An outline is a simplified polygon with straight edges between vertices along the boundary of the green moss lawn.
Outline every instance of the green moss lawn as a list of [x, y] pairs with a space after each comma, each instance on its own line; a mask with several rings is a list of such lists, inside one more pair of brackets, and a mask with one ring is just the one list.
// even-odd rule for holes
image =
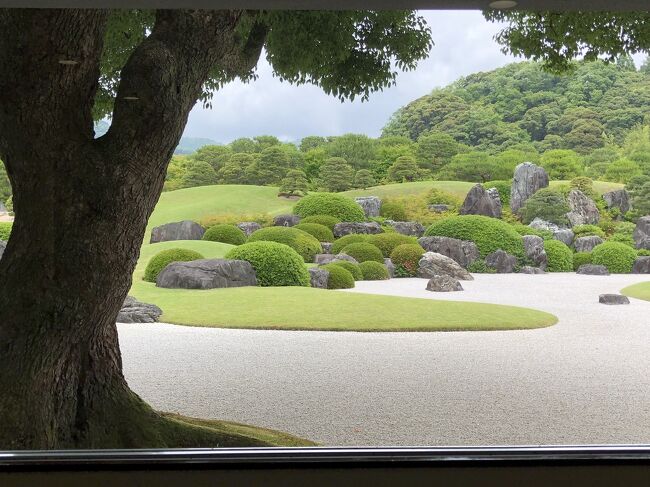
[[629, 297], [650, 301], [650, 282], [644, 282], [636, 284], [627, 287], [622, 290], [621, 293]]

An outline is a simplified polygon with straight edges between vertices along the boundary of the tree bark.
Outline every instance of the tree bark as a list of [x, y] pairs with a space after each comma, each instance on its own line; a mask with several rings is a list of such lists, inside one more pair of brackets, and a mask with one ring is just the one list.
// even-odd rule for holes
[[132, 392], [124, 379], [115, 320], [128, 291], [148, 220], [162, 189], [166, 167], [180, 138], [188, 116], [211, 69], [223, 62], [233, 71], [249, 69], [259, 49], [242, 42], [235, 31], [241, 12], [159, 11], [151, 34], [138, 46], [123, 69], [112, 125], [106, 136], [94, 140], [92, 106], [99, 77], [99, 66], [107, 12], [99, 10], [18, 10], [0, 12], [0, 145], [0, 154], [13, 187], [16, 220], [0, 268], [0, 449], [102, 448], [176, 446], [193, 446], [185, 440], [175, 445], [173, 436], [179, 433]]

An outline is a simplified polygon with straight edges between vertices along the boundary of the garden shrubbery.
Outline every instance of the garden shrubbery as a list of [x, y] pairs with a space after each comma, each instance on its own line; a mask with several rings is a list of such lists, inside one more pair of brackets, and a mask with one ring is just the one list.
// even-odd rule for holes
[[548, 240], [553, 238], [553, 233], [548, 230], [538, 229], [527, 226], [520, 223], [517, 223], [510, 226], [521, 236], [529, 235], [533, 235], [538, 236], [544, 239], [544, 240]]
[[344, 196], [332, 193], [314, 193], [304, 197], [295, 205], [293, 210], [295, 214], [304, 218], [314, 215], [328, 215], [337, 218], [342, 221], [351, 222], [361, 222], [365, 221], [365, 214], [362, 208], [356, 202], [349, 198]]
[[343, 248], [342, 253], [351, 256], [359, 262], [372, 261], [383, 263], [384, 259], [383, 255], [380, 249], [368, 242], [361, 242], [357, 243], [352, 243]]
[[535, 218], [540, 218], [546, 221], [554, 223], [558, 225], [565, 225], [569, 223], [566, 215], [570, 210], [566, 199], [560, 192], [547, 188], [543, 188], [538, 191], [528, 199], [519, 213], [523, 223], [528, 224], [532, 222]]
[[638, 254], [636, 250], [623, 243], [610, 241], [599, 245], [594, 248], [592, 252], [592, 263], [605, 266], [611, 273], [630, 273]]
[[332, 230], [336, 224], [342, 221], [338, 218], [327, 215], [313, 215], [301, 219], [301, 223], [315, 223], [323, 225]]
[[354, 288], [354, 277], [348, 270], [334, 263], [324, 265], [320, 267], [329, 272], [328, 285], [328, 289], [347, 289]]
[[468, 265], [467, 270], [471, 273], [492, 274], [496, 273], [496, 269], [487, 265], [486, 261], [483, 259], [479, 259]]
[[355, 264], [351, 262], [345, 261], [336, 261], [331, 263], [342, 267], [347, 270], [351, 273], [355, 281], [363, 280], [363, 275], [360, 268], [359, 264]]
[[573, 255], [573, 268], [575, 272], [583, 265], [592, 263], [592, 256], [591, 252], [578, 252]]
[[512, 180], [496, 180], [494, 181], [489, 181], [483, 184], [483, 186], [486, 190], [492, 188], [496, 188], [499, 194], [500, 200], [503, 206], [506, 207], [510, 204]]
[[387, 269], [385, 265], [379, 263], [374, 261], [368, 261], [362, 262], [359, 266], [363, 280], [385, 280], [389, 279], [389, 274]]
[[432, 188], [429, 192], [427, 196], [427, 204], [444, 204], [450, 206], [452, 210], [458, 207], [463, 203], [460, 199], [453, 195], [437, 188]]
[[544, 242], [544, 249], [547, 254], [548, 261], [546, 270], [549, 272], [572, 272], [574, 263], [573, 252], [567, 245], [560, 241], [556, 240], [548, 240]]
[[417, 273], [419, 260], [420, 260], [425, 251], [419, 244], [403, 244], [398, 246], [391, 252], [390, 257], [395, 267], [396, 276], [402, 277], [411, 276], [415, 276]]
[[464, 240], [473, 241], [477, 246], [482, 257], [500, 249], [521, 259], [525, 256], [522, 238], [509, 224], [497, 219], [476, 215], [466, 215], [447, 218], [434, 223], [426, 231], [425, 236], [444, 236]]
[[233, 225], [222, 224], [211, 227], [207, 229], [202, 238], [203, 240], [238, 245], [245, 243], [247, 238], [244, 232], [239, 228]]
[[284, 227], [276, 226], [272, 227], [263, 228], [252, 233], [248, 238], [248, 242], [265, 241], [271, 241], [287, 245], [296, 251], [303, 258], [305, 262], [313, 262], [315, 254], [322, 253], [322, 247], [319, 241], [311, 235], [294, 227]]
[[301, 223], [299, 224], [292, 227], [303, 231], [311, 235], [315, 238], [320, 242], [334, 242], [334, 236], [329, 227], [316, 223]]
[[577, 225], [574, 227], [572, 229], [576, 238], [588, 236], [597, 236], [604, 239], [605, 237], [605, 233], [599, 226], [595, 225], [587, 224]]
[[393, 201], [387, 200], [382, 202], [380, 210], [380, 215], [385, 218], [396, 221], [407, 221], [407, 216], [405, 208], [399, 203]]
[[225, 257], [229, 259], [243, 260], [249, 262], [255, 270], [258, 286], [310, 286], [310, 276], [301, 256], [292, 248], [284, 244], [271, 241], [258, 241], [244, 244], [230, 250]]
[[353, 243], [368, 242], [369, 238], [369, 235], [361, 234], [350, 234], [342, 237], [336, 240], [332, 245], [331, 250], [332, 254], [337, 254], [341, 252], [346, 246]]
[[164, 250], [154, 255], [149, 261], [145, 269], [143, 280], [155, 283], [160, 272], [168, 265], [173, 262], [184, 262], [204, 259], [204, 256], [198, 252], [192, 250], [180, 248], [174, 248], [170, 249]]
[[380, 249], [384, 257], [389, 257], [392, 251], [398, 246], [404, 244], [417, 244], [417, 238], [415, 237], [405, 235], [395, 232], [391, 233], [384, 233], [372, 235], [368, 237], [367, 241]]
[[0, 222], [0, 240], [7, 241], [9, 238], [11, 231], [12, 227], [12, 223], [10, 222]]

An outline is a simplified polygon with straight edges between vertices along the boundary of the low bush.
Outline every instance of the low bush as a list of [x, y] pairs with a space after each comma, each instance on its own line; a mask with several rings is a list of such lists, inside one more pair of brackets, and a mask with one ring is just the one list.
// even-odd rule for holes
[[467, 270], [471, 273], [491, 274], [496, 273], [496, 269], [492, 267], [488, 266], [484, 259], [478, 259], [472, 263], [468, 266]]
[[500, 249], [523, 260], [524, 253], [523, 242], [521, 237], [512, 226], [500, 220], [478, 215], [465, 215], [452, 217], [439, 221], [431, 225], [424, 234], [428, 236], [444, 236], [464, 240], [473, 241], [477, 246], [482, 257]]
[[578, 271], [579, 267], [585, 264], [592, 264], [592, 256], [591, 252], [578, 252], [573, 255], [573, 267], [574, 271]]
[[408, 277], [415, 276], [417, 273], [419, 260], [420, 260], [425, 251], [419, 244], [403, 244], [398, 246], [391, 252], [390, 257], [396, 269], [396, 276], [401, 277]]
[[351, 262], [345, 261], [337, 261], [331, 263], [338, 265], [349, 271], [352, 275], [355, 281], [363, 280], [363, 275], [359, 264], [355, 264]]
[[301, 219], [301, 223], [315, 223], [323, 225], [332, 230], [336, 224], [342, 221], [338, 218], [327, 215], [313, 215]]
[[575, 189], [579, 190], [592, 199], [596, 199], [597, 194], [594, 189], [593, 182], [591, 178], [584, 176], [579, 176], [572, 179], [569, 184], [571, 189]]
[[320, 242], [334, 242], [334, 236], [332, 232], [328, 227], [321, 224], [315, 223], [302, 223], [301, 223], [292, 227], [301, 230], [311, 235], [315, 238]]
[[399, 203], [394, 201], [386, 200], [382, 202], [380, 210], [380, 215], [385, 218], [396, 221], [407, 221], [407, 215], [404, 207]]
[[613, 242], [618, 242], [626, 245], [632, 248], [635, 248], [635, 242], [632, 236], [628, 235], [620, 234], [614, 234], [607, 240]]
[[519, 214], [524, 224], [528, 224], [537, 218], [560, 225], [564, 225], [568, 223], [566, 215], [570, 210], [568, 204], [564, 195], [557, 191], [545, 188], [538, 191], [526, 201]]
[[301, 256], [292, 248], [284, 244], [271, 241], [258, 241], [244, 244], [232, 249], [226, 254], [226, 258], [246, 261], [250, 263], [256, 272], [257, 281], [259, 286], [310, 286], [310, 276]]
[[573, 269], [573, 252], [567, 245], [560, 241], [556, 240], [548, 240], [544, 242], [544, 249], [547, 254], [548, 261], [546, 270], [549, 272], [571, 272]]
[[638, 254], [636, 250], [623, 243], [610, 241], [599, 245], [594, 248], [592, 252], [592, 261], [594, 264], [603, 265], [608, 269], [610, 273], [617, 273], [621, 274], [630, 273]]
[[12, 226], [12, 222], [0, 222], [0, 240], [6, 241], [8, 240], [11, 233]]
[[370, 236], [363, 234], [350, 234], [342, 237], [336, 240], [333, 244], [331, 248], [332, 254], [337, 254], [341, 252], [347, 245], [354, 243], [367, 242]]
[[149, 261], [145, 269], [143, 280], [155, 283], [160, 272], [168, 265], [173, 262], [184, 262], [197, 260], [205, 258], [204, 256], [198, 252], [192, 250], [180, 248], [173, 248], [171, 249], [164, 250], [154, 255]]
[[553, 239], [553, 235], [552, 231], [533, 228], [522, 224], [518, 223], [511, 225], [513, 228], [520, 236], [531, 235], [535, 235], [547, 240]]
[[375, 261], [380, 263], [384, 263], [384, 258], [380, 249], [368, 242], [361, 242], [357, 243], [352, 243], [343, 248], [341, 252], [352, 257], [358, 261], [359, 263], [367, 261]]
[[241, 229], [233, 225], [221, 224], [208, 228], [201, 239], [209, 241], [225, 243], [235, 245], [240, 245], [246, 242], [247, 237]]
[[320, 267], [330, 272], [329, 275], [327, 289], [349, 289], [355, 287], [355, 281], [353, 275], [346, 269], [336, 264], [332, 263]]
[[260, 229], [252, 233], [248, 238], [248, 242], [265, 241], [271, 241], [287, 245], [296, 251], [303, 258], [305, 262], [313, 262], [315, 254], [322, 253], [322, 247], [319, 241], [311, 235], [294, 227], [286, 227], [275, 226]]
[[644, 256], [650, 256], [650, 250], [646, 249], [639, 249], [638, 251], [637, 249], [637, 254], [639, 257]]
[[304, 218], [314, 215], [327, 215], [337, 218], [341, 221], [354, 222], [361, 222], [365, 221], [365, 214], [362, 208], [353, 200], [347, 197], [338, 194], [330, 193], [313, 193], [302, 198], [294, 207], [294, 213]]
[[605, 239], [605, 233], [600, 227], [596, 225], [585, 224], [583, 225], [578, 225], [572, 228], [576, 238], [588, 236], [597, 236]]
[[427, 195], [427, 203], [432, 205], [435, 204], [442, 204], [449, 205], [452, 209], [460, 206], [462, 203], [459, 198], [451, 194], [437, 188], [432, 188]]
[[493, 181], [489, 181], [483, 184], [483, 186], [486, 190], [492, 188], [496, 188], [499, 194], [501, 202], [504, 207], [508, 206], [510, 204], [511, 192], [511, 188], [512, 182], [509, 180], [497, 180]]
[[397, 233], [396, 231], [391, 233], [385, 233], [372, 235], [366, 240], [380, 249], [384, 257], [389, 257], [392, 251], [398, 246], [404, 244], [417, 244], [417, 238]]
[[389, 274], [386, 266], [377, 262], [371, 261], [368, 261], [360, 263], [359, 267], [362, 274], [362, 280], [385, 280], [389, 279]]

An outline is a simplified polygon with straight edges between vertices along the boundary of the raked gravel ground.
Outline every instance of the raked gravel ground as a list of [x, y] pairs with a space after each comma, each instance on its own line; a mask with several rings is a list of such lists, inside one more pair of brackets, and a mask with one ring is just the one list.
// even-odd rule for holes
[[630, 284], [647, 280], [649, 276], [622, 275], [601, 277], [570, 274], [512, 275], [476, 275], [476, 281], [464, 282], [465, 292], [445, 294], [425, 292], [426, 279], [402, 279], [357, 283], [356, 292], [440, 299], [465, 300], [526, 306], [554, 313], [561, 321], [550, 328], [523, 331], [374, 333], [236, 330], [165, 325], [118, 325], [125, 372], [132, 388], [156, 408], [204, 418], [219, 418], [283, 430], [329, 445], [500, 445], [650, 443], [650, 302], [635, 300], [629, 306], [607, 306], [598, 304], [598, 293], [615, 292]]

